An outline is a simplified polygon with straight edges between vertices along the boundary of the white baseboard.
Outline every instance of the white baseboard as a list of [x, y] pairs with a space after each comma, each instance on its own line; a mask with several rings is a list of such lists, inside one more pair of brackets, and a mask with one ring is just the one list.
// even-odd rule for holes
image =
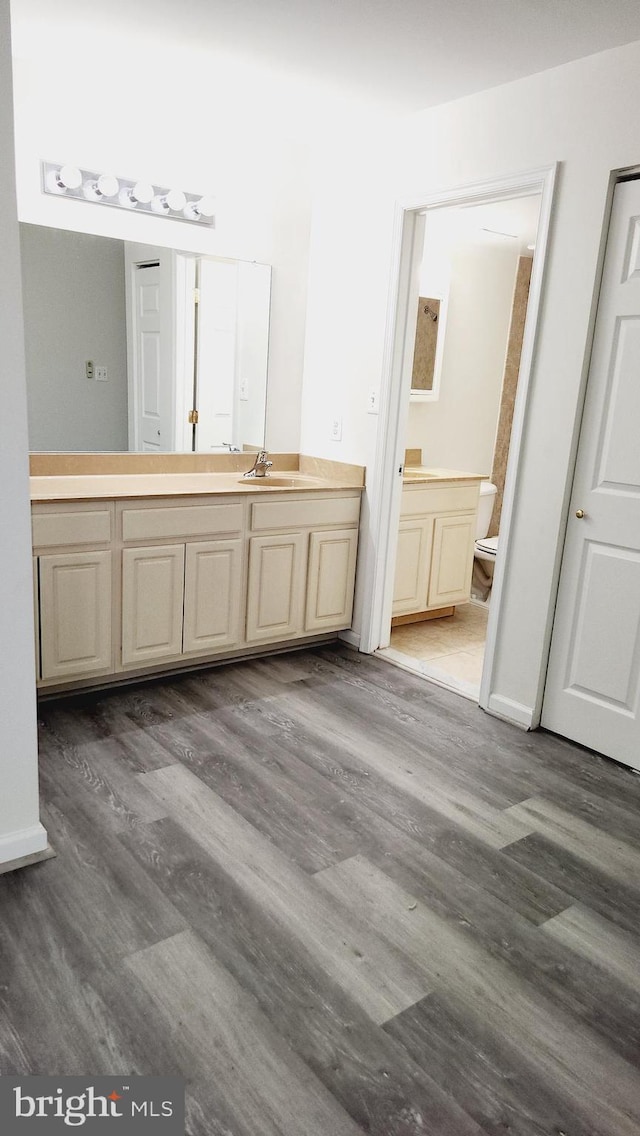
[[0, 871], [2, 866], [37, 854], [46, 852], [48, 843], [47, 833], [42, 825], [39, 823], [26, 829], [19, 830], [0, 837]]
[[361, 636], [350, 629], [349, 629], [339, 632], [338, 638], [357, 650], [361, 649], [360, 648]]
[[511, 699], [498, 695], [490, 695], [487, 708], [488, 712], [506, 721], [528, 730], [533, 729], [534, 713], [532, 708]]

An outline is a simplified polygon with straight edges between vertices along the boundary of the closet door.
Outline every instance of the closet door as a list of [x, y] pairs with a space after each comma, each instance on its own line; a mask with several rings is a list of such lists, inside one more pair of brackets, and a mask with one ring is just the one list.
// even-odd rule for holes
[[640, 181], [632, 180], [616, 185], [597, 315], [585, 406], [570, 508], [542, 718], [543, 726], [640, 770], [640, 446], [637, 441], [640, 412]]

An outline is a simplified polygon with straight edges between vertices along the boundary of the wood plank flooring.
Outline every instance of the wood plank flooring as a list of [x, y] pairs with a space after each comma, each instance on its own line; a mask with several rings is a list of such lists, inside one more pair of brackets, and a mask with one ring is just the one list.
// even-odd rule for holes
[[44, 703], [40, 708], [42, 814], [57, 858], [0, 877], [0, 1074], [173, 1074], [186, 1078], [188, 1136], [587, 1136], [640, 1136], [640, 777], [545, 732], [529, 735], [485, 715], [472, 703], [380, 661], [333, 645], [114, 691]]

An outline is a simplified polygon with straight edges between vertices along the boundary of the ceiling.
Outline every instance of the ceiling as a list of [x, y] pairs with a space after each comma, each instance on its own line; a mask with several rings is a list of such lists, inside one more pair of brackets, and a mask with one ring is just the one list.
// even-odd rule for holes
[[[636, 0], [283, 0], [54, 0], [11, 0], [15, 54], [22, 58], [58, 51], [77, 55], [118, 43], [134, 47], [147, 62], [158, 51], [196, 50], [215, 67], [217, 61], [235, 62], [239, 68], [257, 66], [285, 83], [311, 84], [329, 99], [349, 100], [385, 114], [408, 113], [477, 92], [615, 46], [640, 39], [640, 3]], [[86, 76], [90, 79], [92, 55], [85, 54]]]

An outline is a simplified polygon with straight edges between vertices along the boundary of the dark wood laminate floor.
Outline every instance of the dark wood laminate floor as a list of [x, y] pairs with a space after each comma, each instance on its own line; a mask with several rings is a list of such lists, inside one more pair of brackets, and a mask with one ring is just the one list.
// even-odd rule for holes
[[503, 1136], [639, 1136], [640, 1121], [640, 778], [545, 733], [527, 734], [486, 716], [469, 702], [372, 658], [331, 646], [128, 689], [44, 704], [40, 709], [43, 815], [58, 858], [0, 878], [0, 1073], [175, 1073], [187, 1078], [188, 1136]]

